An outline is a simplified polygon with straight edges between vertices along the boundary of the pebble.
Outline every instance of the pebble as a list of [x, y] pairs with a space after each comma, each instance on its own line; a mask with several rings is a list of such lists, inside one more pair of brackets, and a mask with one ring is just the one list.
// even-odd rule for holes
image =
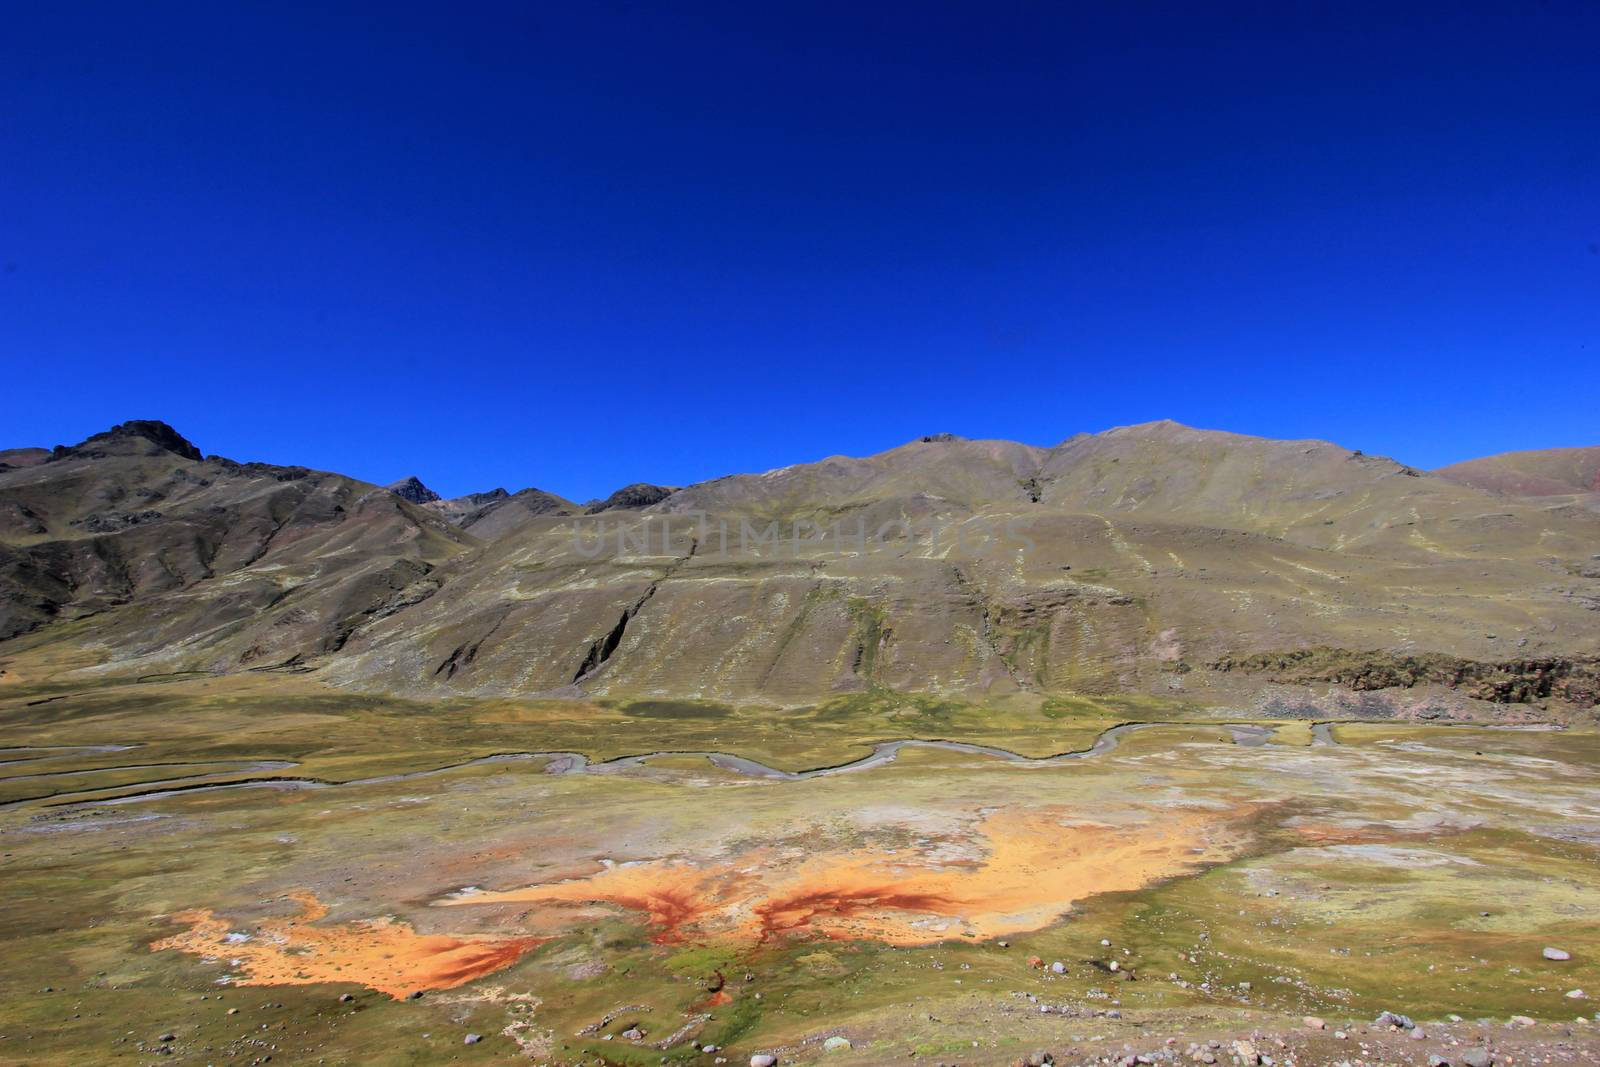
[[481, 1042], [482, 1036], [476, 1033], [467, 1033], [464, 1038], [464, 1044], [471, 1045]]
[[1050, 966], [1051, 972], [1058, 975], [1065, 973], [1066, 969], [1065, 965], [1060, 961], [1055, 961]]
[[1543, 957], [1548, 960], [1561, 962], [1570, 960], [1571, 957], [1569, 952], [1558, 948], [1546, 946], [1542, 951]]
[[1581, 989], [1574, 989], [1567, 992], [1565, 996], [1570, 999], [1586, 999], [1586, 993]]

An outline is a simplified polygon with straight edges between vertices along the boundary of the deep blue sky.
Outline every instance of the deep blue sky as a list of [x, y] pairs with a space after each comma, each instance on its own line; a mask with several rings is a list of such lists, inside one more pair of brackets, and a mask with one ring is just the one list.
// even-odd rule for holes
[[933, 430], [1052, 443], [1075, 432], [1159, 418], [1280, 437], [1320, 436], [1427, 467], [1505, 449], [1600, 443], [1600, 6], [1577, 2], [1306, 7], [1269, 3], [1200, 16], [1155, 6], [983, 3], [377, 5], [334, 13], [286, 4], [22, 4], [8, 8], [0, 51], [0, 356], [6, 392], [0, 445], [70, 442], [127, 417], [166, 418], [210, 453], [331, 468], [381, 483], [415, 471], [442, 492], [534, 485], [583, 500], [635, 479], [679, 483], [841, 453], [866, 454]]

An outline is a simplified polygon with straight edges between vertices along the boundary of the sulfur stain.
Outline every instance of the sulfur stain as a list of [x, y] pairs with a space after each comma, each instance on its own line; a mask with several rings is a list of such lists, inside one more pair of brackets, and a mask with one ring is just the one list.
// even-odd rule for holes
[[702, 865], [678, 860], [657, 860], [612, 867], [585, 878], [440, 900], [442, 906], [524, 903], [559, 905], [609, 904], [641, 913], [665, 944], [687, 939], [762, 942], [782, 936], [866, 939], [897, 945], [915, 945], [962, 938], [987, 938], [1039, 929], [1056, 921], [1078, 901], [1094, 894], [1132, 890], [1238, 855], [1246, 810], [1150, 810], [1134, 821], [1117, 825], [1076, 820], [1063, 809], [1000, 810], [983, 818], [967, 841], [948, 842], [937, 851], [866, 849], [812, 852], [796, 858], [757, 851], [733, 862]]
[[310, 892], [289, 894], [302, 907], [299, 916], [268, 920], [243, 939], [209, 909], [181, 912], [172, 917], [190, 929], [150, 944], [153, 951], [174, 949], [193, 954], [227, 959], [238, 973], [233, 982], [242, 985], [271, 985], [340, 982], [359, 984], [399, 999], [415, 992], [453, 988], [506, 967], [547, 939], [534, 937], [499, 938], [419, 934], [408, 924], [386, 918], [316, 926], [328, 911]]

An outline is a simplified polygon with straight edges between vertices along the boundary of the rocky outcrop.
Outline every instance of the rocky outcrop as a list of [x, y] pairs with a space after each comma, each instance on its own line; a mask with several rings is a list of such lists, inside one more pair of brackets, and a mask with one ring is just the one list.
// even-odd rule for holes
[[402, 480], [390, 484], [387, 488], [402, 498], [414, 504], [422, 505], [443, 499], [438, 494], [428, 487], [416, 476], [412, 475]]
[[621, 509], [642, 509], [661, 502], [678, 490], [674, 488], [644, 483], [635, 483], [619, 489], [603, 500], [589, 502], [585, 507], [585, 513], [592, 514]]
[[1358, 692], [1435, 685], [1457, 690], [1475, 699], [1498, 703], [1527, 703], [1554, 698], [1587, 709], [1600, 702], [1600, 656], [1518, 658], [1499, 662], [1479, 662], [1439, 653], [1404, 655], [1374, 650], [1360, 651], [1340, 648], [1320, 647], [1284, 652], [1266, 652], [1238, 657], [1224, 657], [1209, 665], [1218, 671], [1268, 675], [1275, 682], [1302, 684], [1315, 681], [1333, 682]]
[[68, 456], [93, 457], [107, 455], [109, 450], [135, 439], [151, 443], [163, 450], [193, 461], [200, 461], [203, 457], [199, 449], [169, 425], [159, 420], [130, 420], [97, 434], [74, 446], [58, 446], [54, 452], [54, 458], [64, 458]]

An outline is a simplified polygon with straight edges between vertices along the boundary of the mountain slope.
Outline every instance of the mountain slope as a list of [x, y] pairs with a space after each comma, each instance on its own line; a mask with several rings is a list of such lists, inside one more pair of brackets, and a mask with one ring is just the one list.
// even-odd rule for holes
[[177, 646], [206, 666], [234, 667], [333, 650], [354, 625], [470, 544], [469, 537], [386, 491], [338, 475], [200, 456], [199, 450], [162, 423], [128, 423], [55, 453], [49, 461], [0, 474], [0, 636], [17, 636], [53, 621], [96, 617], [92, 635], [120, 658], [167, 655]]
[[[971, 695], [1151, 692], [1208, 702], [1330, 706], [1292, 651], [1326, 647], [1331, 681], [1408, 676], [1386, 665], [1433, 653], [1467, 665], [1414, 679], [1509, 677], [1497, 690], [1529, 701], [1589, 692], [1576, 658], [1600, 653], [1600, 571], [1589, 558], [1600, 541], [1600, 514], [1571, 497], [1511, 498], [1324, 442], [1282, 442], [1157, 423], [1074, 437], [1053, 448], [933, 435], [867, 458], [838, 457], [666, 491], [624, 491], [616, 506], [592, 512], [535, 490], [413, 505], [391, 493], [332, 475], [185, 458], [147, 437], [125, 434], [42, 465], [0, 472], [5, 601], [12, 632], [101, 610], [85, 630], [44, 626], [25, 645], [90, 643], [109, 670], [243, 669], [293, 658], [333, 684], [425, 695], [671, 696], [795, 705], [874, 688]], [[1543, 677], [1578, 679], [1559, 689], [1471, 665], [1518, 661]], [[1383, 697], [1413, 704], [1439, 699], [1432, 691]]]
[[1600, 446], [1514, 452], [1467, 461], [1442, 468], [1437, 473], [1447, 480], [1497, 494], [1520, 496], [1547, 496], [1600, 493]]

